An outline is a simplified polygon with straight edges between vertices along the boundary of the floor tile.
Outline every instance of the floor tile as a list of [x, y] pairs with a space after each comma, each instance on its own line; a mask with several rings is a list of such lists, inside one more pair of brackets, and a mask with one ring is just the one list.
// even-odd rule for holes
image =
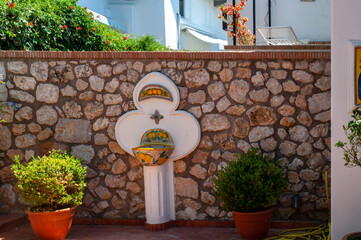
[[[199, 227], [172, 227], [164, 231], [156, 232], [150, 232], [145, 230], [144, 226], [121, 226], [89, 225], [73, 225], [67, 237], [67, 240], [221, 240], [241, 240], [235, 228], [221, 228]], [[33, 233], [29, 225], [25, 225], [1, 234], [0, 235], [0, 240], [35, 240], [37, 239]], [[274, 229], [270, 229], [269, 236], [274, 236], [282, 230]]]

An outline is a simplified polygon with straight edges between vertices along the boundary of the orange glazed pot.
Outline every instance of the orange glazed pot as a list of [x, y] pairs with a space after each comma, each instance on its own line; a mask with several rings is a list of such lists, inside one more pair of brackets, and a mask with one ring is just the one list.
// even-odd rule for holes
[[274, 207], [268, 210], [259, 212], [233, 212], [233, 218], [235, 222], [236, 227], [239, 234], [243, 240], [263, 240], [266, 236], [268, 232], [270, 226], [270, 222], [274, 209]]
[[68, 208], [51, 212], [30, 212], [26, 211], [31, 224], [32, 229], [35, 235], [41, 240], [64, 240], [66, 237], [71, 227], [74, 214], [76, 206], [72, 208]]
[[341, 239], [343, 240], [356, 240], [361, 238], [361, 232], [354, 232], [349, 234], [348, 234]]

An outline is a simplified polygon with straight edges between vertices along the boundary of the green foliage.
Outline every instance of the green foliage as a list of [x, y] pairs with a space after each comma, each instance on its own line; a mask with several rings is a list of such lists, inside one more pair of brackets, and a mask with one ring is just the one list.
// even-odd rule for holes
[[217, 199], [221, 201], [221, 208], [227, 211], [246, 212], [252, 212], [261, 211], [271, 207], [275, 200], [277, 200], [280, 194], [286, 187], [286, 181], [284, 175], [284, 169], [279, 167], [278, 164], [270, 161], [268, 155], [263, 155], [257, 148], [252, 148], [245, 154], [237, 154], [237, 159], [229, 162], [227, 166], [222, 168], [217, 174], [217, 178], [214, 179], [215, 187], [213, 191]]
[[139, 37], [127, 36], [112, 29], [97, 21], [97, 17], [91, 12], [77, 4], [77, 0], [0, 0], [0, 49], [5, 50], [23, 50], [68, 51], [154, 51], [169, 50], [167, 48], [158, 43], [154, 37], [148, 35]]
[[22, 193], [23, 198], [28, 202], [32, 204], [31, 211], [35, 212], [52, 211], [70, 207], [81, 205], [84, 193], [84, 189], [86, 186], [85, 180], [86, 167], [81, 166], [81, 161], [74, 157], [66, 153], [61, 153], [60, 151], [53, 150], [48, 157], [46, 156], [35, 158], [25, 166], [19, 162], [19, 155], [14, 158], [15, 163], [11, 167], [19, 184], [18, 186]]
[[[3, 112], [3, 108], [0, 104], [0, 112]], [[0, 123], [2, 122], [6, 122], [4, 120], [0, 118]], [[5, 84], [3, 83], [5, 82], [1, 81], [2, 79], [0, 80], [0, 84]], [[0, 78], [2, 78], [2, 77], [0, 74]], [[1, 123], [0, 125], [1, 127]]]
[[115, 31], [111, 29], [107, 26], [99, 23], [99, 28], [105, 40], [105, 46], [103, 50], [112, 51], [163, 51], [170, 50], [169, 48], [165, 47], [159, 43], [155, 37], [150, 35], [138, 36], [136, 37], [128, 35], [122, 35]]
[[347, 126], [343, 126], [344, 131], [346, 136], [349, 142], [345, 142], [339, 141], [334, 145], [339, 148], [343, 149], [344, 157], [345, 162], [346, 160], [345, 166], [350, 167], [361, 166], [361, 114], [361, 110], [360, 112], [361, 107], [358, 107], [353, 110], [353, 112], [351, 116], [353, 119], [349, 122]]
[[[10, 107], [9, 103], [5, 103], [7, 102], [3, 103], [0, 103], [0, 115], [2, 112], [3, 114], [5, 109], [9, 109]], [[6, 123], [6, 121], [4, 119], [0, 118], [0, 127], [2, 126], [1, 123]]]
[[[5, 106], [4, 105], [0, 105], [0, 113], [3, 113], [3, 107], [8, 107], [9, 106], [5, 104]], [[0, 73], [0, 84], [4, 84], [3, 80], [2, 82], [3, 78], [2, 75]], [[1, 118], [0, 119], [0, 126], [1, 128], [1, 123], [5, 123], [5, 120]]]

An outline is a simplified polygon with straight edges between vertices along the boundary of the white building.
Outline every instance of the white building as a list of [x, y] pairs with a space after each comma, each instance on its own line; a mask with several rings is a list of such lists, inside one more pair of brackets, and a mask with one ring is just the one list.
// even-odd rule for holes
[[162, 43], [174, 49], [183, 49], [197, 51], [208, 51], [221, 50], [227, 43], [227, 35], [226, 31], [222, 30], [222, 21], [218, 19], [219, 9], [219, 3], [226, 1], [212, 0], [81, 0], [78, 3], [99, 14], [106, 16], [103, 20], [123, 31], [131, 34], [138, 35], [150, 34], [158, 37]]
[[[279, 26], [291, 26], [293, 29], [298, 39], [306, 39], [312, 41], [331, 41], [331, 0], [248, 0], [247, 4], [242, 15], [246, 16], [249, 20], [247, 26], [253, 33], [255, 29], [257, 33], [256, 35], [257, 43], [259, 44], [264, 42], [262, 38], [254, 27], [266, 27], [270, 26], [274, 27]], [[232, 0], [228, 0], [229, 3], [232, 3]]]
[[352, 110], [357, 106], [355, 102], [355, 81], [356, 77], [355, 70], [357, 63], [355, 57], [355, 47], [361, 47], [361, 31], [358, 26], [361, 19], [359, 12], [361, 5], [361, 1], [357, 0], [332, 0], [332, 52], [331, 67], [332, 71], [331, 88], [331, 147], [332, 145], [331, 154], [331, 182], [332, 186], [331, 205], [331, 226], [332, 240], [339, 240], [345, 235], [352, 232], [361, 231], [361, 224], [360, 220], [361, 212], [361, 176], [360, 167], [348, 168], [344, 166], [343, 151], [335, 146], [336, 141], [348, 141], [342, 127], [347, 124], [351, 119]]
[[[227, 33], [223, 30], [222, 21], [217, 17], [220, 13], [220, 4], [226, 4], [226, 0], [80, 0], [78, 4], [89, 7], [87, 8], [104, 16], [103, 21], [108, 23], [125, 32], [136, 35], [150, 34], [158, 37], [162, 43], [174, 49], [183, 49], [197, 51], [207, 51], [222, 50], [224, 45], [227, 45]], [[299, 39], [313, 41], [331, 41], [331, 0], [248, 0], [247, 4], [242, 15], [249, 18], [248, 27], [252, 33], [256, 33], [257, 44], [264, 44], [263, 39], [256, 30], [256, 27], [281, 26], [291, 26]], [[228, 39], [228, 44], [233, 45], [232, 39]], [[231, 3], [235, 0], [227, 0]]]

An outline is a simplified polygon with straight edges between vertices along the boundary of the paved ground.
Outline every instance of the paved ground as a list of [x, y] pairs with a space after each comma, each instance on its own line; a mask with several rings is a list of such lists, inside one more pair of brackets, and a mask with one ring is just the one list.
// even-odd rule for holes
[[[69, 240], [141, 240], [241, 240], [235, 228], [216, 228], [200, 227], [196, 228], [188, 227], [172, 227], [164, 231], [156, 232], [149, 232], [145, 230], [144, 226], [118, 226], [84, 225], [73, 225], [66, 239]], [[0, 235], [0, 240], [37, 240], [29, 225], [24, 225], [20, 227], [1, 234]], [[270, 229], [269, 236], [274, 236], [282, 230]]]

